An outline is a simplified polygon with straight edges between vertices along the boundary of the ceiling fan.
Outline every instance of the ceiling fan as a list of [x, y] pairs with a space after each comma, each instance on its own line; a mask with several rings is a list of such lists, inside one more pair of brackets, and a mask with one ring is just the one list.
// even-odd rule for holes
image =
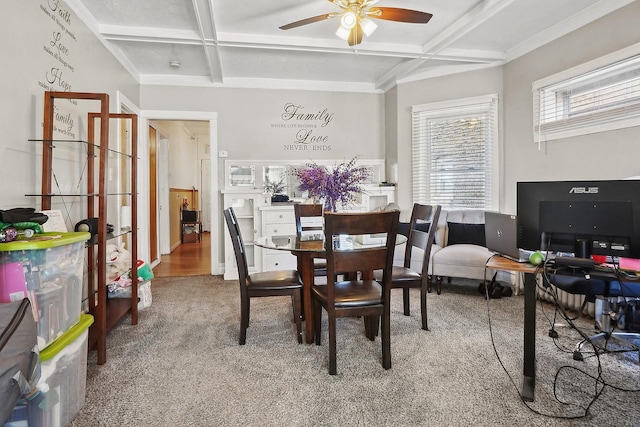
[[347, 41], [350, 46], [359, 45], [362, 41], [363, 34], [369, 37], [378, 26], [370, 18], [410, 23], [427, 23], [431, 19], [433, 15], [429, 13], [408, 9], [388, 7], [372, 7], [381, 0], [327, 0], [343, 10], [340, 12], [334, 12], [304, 19], [281, 26], [280, 29], [285, 30], [337, 17], [340, 17], [341, 24], [336, 33], [337, 36]]

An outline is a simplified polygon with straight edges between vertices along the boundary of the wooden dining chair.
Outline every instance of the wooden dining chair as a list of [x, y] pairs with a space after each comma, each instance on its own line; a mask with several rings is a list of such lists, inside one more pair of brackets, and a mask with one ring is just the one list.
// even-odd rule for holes
[[[422, 329], [428, 330], [427, 313], [427, 294], [429, 290], [429, 280], [428, 269], [432, 244], [434, 240], [441, 209], [441, 205], [426, 205], [415, 203], [413, 207], [410, 221], [408, 225], [408, 237], [404, 254], [404, 261], [402, 266], [394, 266], [392, 272], [392, 288], [401, 288], [403, 292], [403, 311], [405, 316], [410, 316], [410, 297], [409, 292], [411, 288], [420, 288], [420, 300]], [[377, 271], [374, 276], [377, 280], [382, 277], [382, 272]]]
[[[315, 233], [324, 237], [323, 224], [324, 220], [323, 216], [324, 210], [324, 205], [315, 203], [313, 204], [308, 204], [296, 203], [294, 206], [294, 210], [296, 225], [296, 229], [297, 235], [306, 238], [312, 238]], [[326, 258], [314, 258], [314, 276], [326, 276], [327, 272], [327, 267]]]
[[[321, 345], [321, 325], [323, 307], [328, 316], [329, 353], [329, 374], [335, 375], [337, 371], [336, 362], [336, 319], [344, 317], [364, 317], [366, 336], [373, 341], [376, 337], [381, 317], [382, 366], [386, 369], [391, 369], [390, 338], [390, 294], [393, 257], [399, 218], [399, 210], [363, 213], [325, 213], [325, 245], [327, 261], [327, 285], [314, 285], [311, 290], [314, 301], [314, 328], [316, 345]], [[378, 245], [351, 245], [345, 235], [353, 236], [375, 234], [386, 235], [385, 243]], [[336, 272], [360, 272], [360, 277], [350, 274], [348, 280], [337, 281]], [[373, 280], [374, 270], [382, 270], [382, 280]]]
[[224, 209], [224, 215], [233, 245], [239, 277], [241, 310], [241, 326], [239, 344], [244, 345], [246, 341], [246, 332], [249, 325], [250, 315], [250, 299], [256, 297], [281, 296], [291, 296], [293, 305], [293, 314], [296, 325], [298, 342], [302, 343], [301, 315], [302, 287], [298, 272], [294, 270], [287, 270], [260, 272], [249, 274], [245, 248], [239, 224], [233, 208]]

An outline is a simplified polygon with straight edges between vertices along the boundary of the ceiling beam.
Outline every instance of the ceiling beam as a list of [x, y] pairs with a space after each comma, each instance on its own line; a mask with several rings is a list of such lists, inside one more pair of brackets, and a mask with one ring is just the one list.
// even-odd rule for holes
[[[216, 55], [216, 60], [214, 61], [210, 53], [209, 47], [207, 46], [204, 26], [204, 22], [210, 21], [212, 27], [212, 34], [215, 34], [215, 31], [212, 8], [212, 3], [209, 3], [209, 7], [204, 4], [202, 8], [198, 6], [198, 0], [192, 0], [192, 4], [196, 18], [199, 32], [201, 46], [203, 50], [208, 68], [211, 80], [214, 83], [222, 83], [223, 79], [221, 65], [221, 60], [217, 51], [217, 49], [214, 49], [214, 55]], [[209, 10], [209, 15], [206, 14], [205, 10]]]
[[402, 63], [398, 65], [390, 70], [376, 82], [376, 87], [384, 89], [392, 87], [398, 79], [405, 78], [410, 73], [420, 66], [423, 62], [429, 59], [433, 59], [438, 53], [503, 10], [503, 9], [512, 4], [515, 0], [482, 0], [468, 12], [463, 15], [452, 24], [423, 46], [423, 54], [419, 57]]

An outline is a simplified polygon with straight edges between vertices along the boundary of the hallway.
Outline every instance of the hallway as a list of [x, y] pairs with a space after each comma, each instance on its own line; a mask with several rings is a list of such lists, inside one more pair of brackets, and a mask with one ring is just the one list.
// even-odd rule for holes
[[202, 275], [211, 275], [211, 234], [207, 231], [202, 234], [202, 240], [198, 243], [185, 243], [178, 246], [171, 254], [165, 255], [161, 255], [161, 262], [153, 269], [154, 277], [161, 277], [191, 276]]

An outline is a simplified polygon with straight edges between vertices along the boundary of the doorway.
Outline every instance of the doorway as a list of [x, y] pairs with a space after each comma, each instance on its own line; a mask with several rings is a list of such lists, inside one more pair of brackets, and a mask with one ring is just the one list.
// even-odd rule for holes
[[[201, 264], [208, 270], [205, 274], [221, 274], [222, 269], [219, 257], [221, 250], [218, 238], [211, 237], [220, 235], [219, 212], [219, 190], [217, 164], [216, 159], [204, 159], [212, 153], [217, 153], [217, 113], [150, 111], [144, 111], [147, 125], [152, 124], [160, 132], [156, 137], [157, 163], [157, 183], [158, 195], [156, 203], [157, 209], [157, 238], [150, 243], [159, 248], [160, 264], [166, 263], [165, 267], [160, 267], [158, 262], [153, 264], [154, 272], [159, 268], [168, 268], [182, 257], [184, 266], [191, 265], [189, 271], [181, 269], [179, 275], [203, 274]], [[207, 225], [208, 233], [203, 233], [202, 243], [178, 245], [173, 252], [171, 246], [162, 236], [169, 236], [171, 232], [169, 189], [169, 178], [181, 172], [172, 170], [181, 153], [168, 153], [172, 137], [169, 132], [157, 126], [158, 122], [171, 122], [175, 128], [181, 127], [183, 134], [180, 138], [198, 145], [197, 154], [191, 161], [191, 165], [186, 167], [192, 172], [197, 169], [196, 178], [191, 180], [186, 188], [198, 188], [197, 205], [201, 210], [206, 210]], [[197, 135], [193, 132], [188, 131], [189, 126], [184, 124], [196, 124], [201, 127], [206, 125], [206, 131]], [[198, 144], [198, 136], [207, 143]], [[203, 257], [207, 257], [209, 262], [202, 262]], [[207, 167], [206, 171], [202, 172], [202, 166]], [[179, 215], [179, 209], [175, 214]]]
[[202, 234], [202, 240], [198, 243], [189, 243], [181, 244], [169, 254], [161, 255], [161, 262], [153, 268], [154, 277], [171, 277], [184, 276], [209, 275], [211, 270], [211, 258], [210, 254], [211, 248], [211, 233], [207, 232]]

